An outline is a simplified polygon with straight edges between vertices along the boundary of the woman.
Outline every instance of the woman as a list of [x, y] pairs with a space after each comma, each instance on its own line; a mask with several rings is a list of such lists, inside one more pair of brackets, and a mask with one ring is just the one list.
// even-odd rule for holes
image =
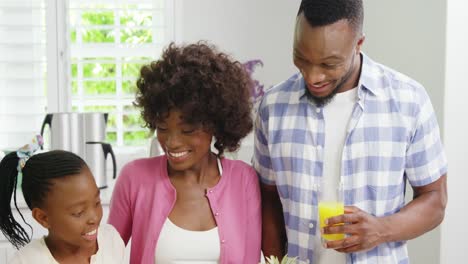
[[[115, 226], [126, 244], [131, 237], [131, 263], [258, 263], [260, 259], [261, 233], [261, 214], [258, 178], [252, 168], [241, 161], [230, 160], [223, 157], [224, 150], [233, 151], [238, 149], [241, 141], [252, 129], [250, 93], [252, 82], [240, 63], [234, 60], [204, 42], [185, 46], [170, 45], [164, 52], [161, 59], [141, 68], [141, 74], [137, 82], [138, 91], [136, 105], [142, 108], [142, 115], [148, 127], [157, 131], [158, 140], [166, 155], [133, 161], [124, 167], [115, 186], [110, 210], [109, 223]], [[211, 151], [212, 140], [216, 149], [216, 153]]]

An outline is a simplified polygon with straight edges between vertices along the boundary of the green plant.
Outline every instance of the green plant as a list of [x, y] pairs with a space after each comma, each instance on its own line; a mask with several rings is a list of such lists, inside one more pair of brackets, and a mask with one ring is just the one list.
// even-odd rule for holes
[[266, 257], [267, 263], [268, 264], [296, 264], [297, 262], [297, 257], [288, 257], [287, 255], [282, 258], [281, 263], [278, 258], [275, 256]]

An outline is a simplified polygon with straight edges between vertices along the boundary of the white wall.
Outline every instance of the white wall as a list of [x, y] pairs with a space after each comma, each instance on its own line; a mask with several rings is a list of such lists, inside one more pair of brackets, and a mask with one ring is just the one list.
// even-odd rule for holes
[[177, 19], [177, 37], [179, 42], [193, 42], [203, 39], [219, 46], [221, 50], [228, 52], [242, 62], [253, 59], [261, 59], [265, 65], [263, 69], [259, 68], [257, 77], [268, 85], [273, 85], [286, 79], [296, 71], [292, 62], [292, 49], [293, 27], [300, 0], [237, 0], [233, 1], [213, 0], [176, 0], [176, 7], [182, 8]]
[[468, 68], [466, 64], [468, 60], [468, 30], [466, 26], [466, 10], [468, 10], [468, 4], [466, 0], [449, 0], [447, 6], [447, 48], [446, 75], [444, 126], [445, 134], [444, 138], [449, 164], [448, 188], [449, 200], [445, 219], [442, 225], [441, 256], [441, 263], [445, 264], [458, 263], [467, 263], [468, 257], [468, 247], [466, 241], [468, 234], [467, 224], [468, 214], [468, 197], [467, 193], [468, 179], [467, 175], [468, 169], [468, 111], [467, 106], [468, 92], [466, 79], [468, 75]]

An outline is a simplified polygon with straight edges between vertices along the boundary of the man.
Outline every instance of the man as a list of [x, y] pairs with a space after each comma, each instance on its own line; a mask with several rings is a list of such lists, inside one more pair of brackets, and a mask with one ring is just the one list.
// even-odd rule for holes
[[[255, 150], [253, 162], [262, 182], [263, 222], [262, 248], [265, 256], [298, 256], [301, 263], [409, 263], [405, 241], [417, 237], [439, 225], [443, 218], [447, 199], [446, 182], [447, 165], [440, 138], [438, 124], [429, 98], [422, 86], [408, 77], [375, 62], [360, 51], [365, 38], [362, 32], [363, 20], [363, 0], [302, 0], [295, 25], [293, 60], [299, 72], [286, 81], [267, 91], [259, 107], [255, 131]], [[318, 226], [318, 192], [332, 193], [339, 186], [343, 186], [345, 213], [328, 219], [328, 225], [322, 229]], [[321, 234], [347, 234], [343, 240], [321, 242]], [[406, 179], [414, 190], [413, 200], [405, 205], [404, 198]]]

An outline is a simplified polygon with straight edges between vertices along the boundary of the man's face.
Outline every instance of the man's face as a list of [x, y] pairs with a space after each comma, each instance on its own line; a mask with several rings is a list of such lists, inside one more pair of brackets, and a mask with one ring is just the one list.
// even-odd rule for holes
[[332, 24], [323, 26], [312, 27], [307, 21], [303, 13], [297, 17], [294, 39], [293, 62], [300, 71], [304, 78], [308, 95], [318, 106], [322, 106], [328, 103], [336, 93], [346, 91], [356, 86], [358, 82], [360, 70], [360, 49], [364, 39], [361, 33], [357, 33], [347, 20], [340, 20]]

